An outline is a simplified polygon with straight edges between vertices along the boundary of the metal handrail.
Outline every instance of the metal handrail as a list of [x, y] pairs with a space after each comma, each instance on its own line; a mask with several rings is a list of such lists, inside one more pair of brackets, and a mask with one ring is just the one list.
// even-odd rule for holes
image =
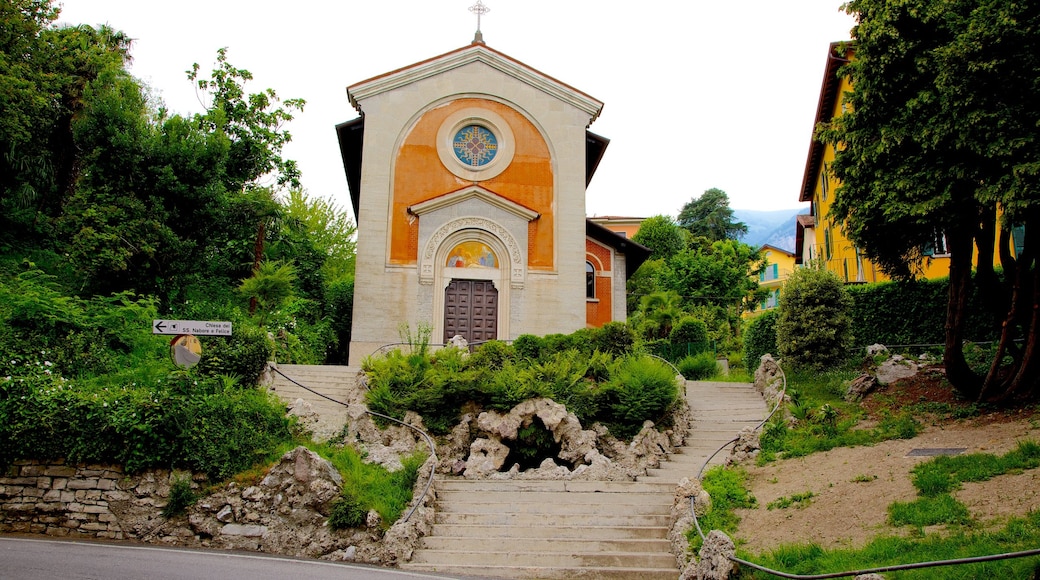
[[[767, 423], [780, 408], [783, 404], [786, 397], [787, 382], [785, 374], [777, 362], [777, 367], [780, 372], [782, 380], [782, 387], [774, 407], [766, 417], [766, 418], [756, 425], [753, 430], [759, 430]], [[697, 475], [697, 479], [701, 480], [705, 469], [714, 457], [725, 448], [739, 440], [739, 436], [728, 441], [721, 446], [708, 457], [701, 466]]]
[[[735, 556], [728, 556], [729, 561], [783, 578], [798, 580], [821, 580], [834, 578], [853, 577], [867, 574], [945, 566], [976, 563], [1033, 556], [1040, 555], [1040, 548], [1022, 551], [973, 557], [884, 566], [867, 569], [809, 575], [796, 574], [778, 571]], [[775, 407], [765, 419], [755, 429], [759, 429], [768, 422], [783, 403], [787, 385], [786, 376], [783, 371], [778, 365], [783, 381], [783, 389]], [[690, 503], [691, 514], [696, 530], [702, 541], [706, 539], [697, 519], [695, 508], [695, 496], [690, 496]], [[712, 458], [727, 446], [740, 439], [734, 438], [715, 451], [705, 462], [698, 473], [699, 481], [705, 468]]]
[[[431, 456], [434, 460], [430, 470], [430, 474], [421, 498], [425, 498], [428, 494], [433, 481], [437, 462], [437, 457], [434, 443], [431, 436], [427, 433], [419, 428], [392, 417], [370, 410], [366, 407], [363, 411], [370, 415], [388, 420], [399, 424], [409, 428], [421, 435], [424, 439], [430, 448]], [[270, 365], [270, 369], [295, 385], [313, 394], [332, 402], [349, 408], [350, 404], [335, 399], [308, 387], [281, 372], [277, 367]], [[407, 522], [413, 513], [421, 503], [420, 501], [415, 501], [412, 506], [401, 521]]]

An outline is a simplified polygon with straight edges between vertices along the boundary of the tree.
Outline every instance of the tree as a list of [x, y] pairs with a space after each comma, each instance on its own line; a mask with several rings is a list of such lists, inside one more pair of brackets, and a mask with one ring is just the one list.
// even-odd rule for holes
[[[882, 0], [851, 0], [846, 8], [859, 19], [853, 31], [855, 58], [840, 70], [854, 87], [845, 100], [847, 112], [820, 129], [820, 137], [837, 148], [832, 172], [840, 181], [831, 216], [884, 272], [898, 278], [912, 278], [923, 249], [938, 235], [944, 235], [951, 258], [944, 355], [947, 379], [962, 393], [975, 400], [1004, 399], [1019, 394], [1037, 395], [1040, 364], [1037, 354], [1040, 323], [1040, 271], [1036, 266], [1035, 231], [1040, 217], [1040, 102], [1035, 99], [1035, 84], [1040, 75], [1040, 4], [1007, 0], [910, 0], [896, 4]], [[998, 226], [1000, 260], [1009, 298], [1001, 339], [988, 372], [978, 373], [967, 364], [962, 350], [967, 303], [974, 285], [995, 286], [993, 255]], [[1008, 250], [1015, 226], [1023, 228], [1022, 250], [1016, 257]], [[977, 275], [972, 278], [972, 254], [978, 247]]]
[[711, 241], [719, 241], [729, 239], [737, 240], [743, 237], [747, 232], [747, 227], [744, 223], [734, 221], [733, 211], [729, 206], [729, 199], [725, 192], [716, 188], [706, 190], [698, 199], [692, 199], [683, 206], [678, 217], [678, 224], [695, 236], [702, 236]]
[[305, 233], [319, 252], [326, 257], [322, 269], [327, 281], [332, 282], [343, 279], [353, 279], [356, 248], [354, 237], [356, 233], [356, 227], [343, 208], [324, 198], [313, 198], [301, 189], [291, 189], [283, 203], [285, 208], [285, 219], [292, 227]]
[[633, 241], [650, 248], [652, 252], [649, 259], [668, 259], [683, 249], [687, 246], [686, 233], [671, 217], [661, 215], [648, 218], [641, 223], [639, 229], [633, 237]]
[[853, 302], [845, 288], [844, 283], [836, 274], [822, 268], [810, 267], [796, 269], [784, 284], [779, 303], [776, 324], [776, 342], [779, 354], [786, 361], [797, 367], [821, 369], [831, 366], [846, 358], [852, 341], [850, 312]]

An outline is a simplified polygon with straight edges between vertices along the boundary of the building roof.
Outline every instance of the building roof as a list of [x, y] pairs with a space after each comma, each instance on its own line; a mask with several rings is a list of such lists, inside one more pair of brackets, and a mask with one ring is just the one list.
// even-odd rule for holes
[[779, 253], [784, 254], [790, 257], [796, 257], [796, 254], [783, 248], [770, 244], [763, 244], [758, 250], [768, 250]]
[[816, 183], [816, 179], [820, 172], [824, 153], [825, 144], [816, 139], [816, 127], [831, 120], [836, 102], [839, 96], [838, 92], [841, 85], [841, 80], [838, 76], [838, 69], [847, 62], [854, 50], [849, 41], [842, 41], [829, 43], [824, 75], [819, 96], [817, 111], [811, 134], [808, 156], [806, 161], [800, 193], [799, 201], [812, 201], [813, 194]]
[[570, 86], [476, 40], [469, 45], [354, 84], [347, 87], [348, 98], [357, 111], [362, 114], [360, 100], [419, 81], [474, 62], [481, 62], [590, 114], [589, 125], [599, 116], [603, 106], [602, 102]]
[[588, 237], [607, 245], [624, 254], [626, 258], [626, 280], [648, 259], [652, 251], [651, 249], [608, 229], [586, 218], [586, 233]]

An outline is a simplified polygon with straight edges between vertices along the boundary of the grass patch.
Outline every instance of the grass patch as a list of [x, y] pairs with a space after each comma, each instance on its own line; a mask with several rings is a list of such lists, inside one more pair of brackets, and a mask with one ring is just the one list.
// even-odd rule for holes
[[[732, 511], [739, 508], [754, 508], [757, 504], [757, 500], [750, 492], [747, 485], [747, 473], [742, 469], [717, 466], [707, 471], [702, 479], [702, 487], [711, 496], [711, 506], [707, 513], [698, 518], [701, 529], [705, 531], [718, 529], [728, 534], [735, 532], [741, 519]], [[694, 527], [686, 533], [694, 552], [700, 549], [702, 542]]]
[[374, 510], [382, 517], [383, 526], [387, 528], [396, 521], [413, 498], [413, 488], [418, 477], [418, 471], [425, 461], [427, 456], [425, 452], [418, 452], [402, 458], [403, 469], [391, 472], [379, 465], [365, 463], [359, 453], [350, 446], [329, 450], [327, 457], [344, 477], [344, 495], [353, 498], [365, 511]]
[[812, 498], [816, 495], [811, 491], [807, 491], [799, 494], [794, 494], [790, 497], [784, 496], [767, 504], [767, 510], [780, 509], [785, 509], [794, 506], [798, 508], [803, 508], [809, 505]]
[[923, 497], [911, 502], [895, 502], [888, 507], [889, 523], [895, 527], [907, 525], [921, 527], [941, 524], [968, 525], [972, 522], [966, 506], [948, 494], [932, 497]]
[[793, 372], [788, 375], [788, 397], [787, 410], [794, 421], [790, 422], [778, 415], [765, 426], [760, 440], [762, 448], [756, 463], [763, 465], [779, 458], [800, 457], [836, 448], [869, 445], [885, 440], [912, 438], [920, 432], [921, 425], [907, 410], [896, 414], [886, 413], [873, 430], [857, 428], [864, 415], [858, 405], [846, 402], [843, 397], [846, 383], [857, 374], [849, 368], [819, 373]]
[[[1031, 549], [1040, 544], [1040, 513], [1032, 513], [1028, 517], [1012, 519], [1003, 529], [993, 532], [960, 532], [949, 535], [930, 534], [926, 536], [906, 538], [880, 537], [858, 550], [845, 549], [825, 550], [814, 544], [784, 546], [757, 557], [738, 551], [745, 558], [776, 570], [794, 574], [823, 574], [901, 564], [963, 558]], [[1040, 556], [974, 564], [885, 573], [886, 580], [924, 580], [928, 579], [967, 580], [982, 578], [1032, 578], [1040, 568]], [[776, 576], [742, 569], [738, 577], [744, 580], [774, 578]]]
[[1002, 456], [997, 456], [990, 454], [972, 454], [956, 456], [940, 456], [916, 466], [913, 471], [912, 481], [922, 496], [933, 497], [956, 490], [962, 482], [976, 482], [988, 480], [996, 476], [1040, 467], [1040, 444], [1030, 441], [1021, 442], [1015, 449]]

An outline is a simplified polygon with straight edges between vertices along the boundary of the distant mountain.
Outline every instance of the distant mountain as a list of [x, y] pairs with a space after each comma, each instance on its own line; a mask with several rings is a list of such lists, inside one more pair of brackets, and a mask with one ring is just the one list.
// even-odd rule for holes
[[755, 210], [733, 209], [735, 219], [746, 224], [748, 228], [748, 232], [741, 241], [755, 247], [767, 244], [792, 252], [795, 250], [795, 239], [796, 215], [808, 210], [800, 209], [774, 210], [769, 211]]

